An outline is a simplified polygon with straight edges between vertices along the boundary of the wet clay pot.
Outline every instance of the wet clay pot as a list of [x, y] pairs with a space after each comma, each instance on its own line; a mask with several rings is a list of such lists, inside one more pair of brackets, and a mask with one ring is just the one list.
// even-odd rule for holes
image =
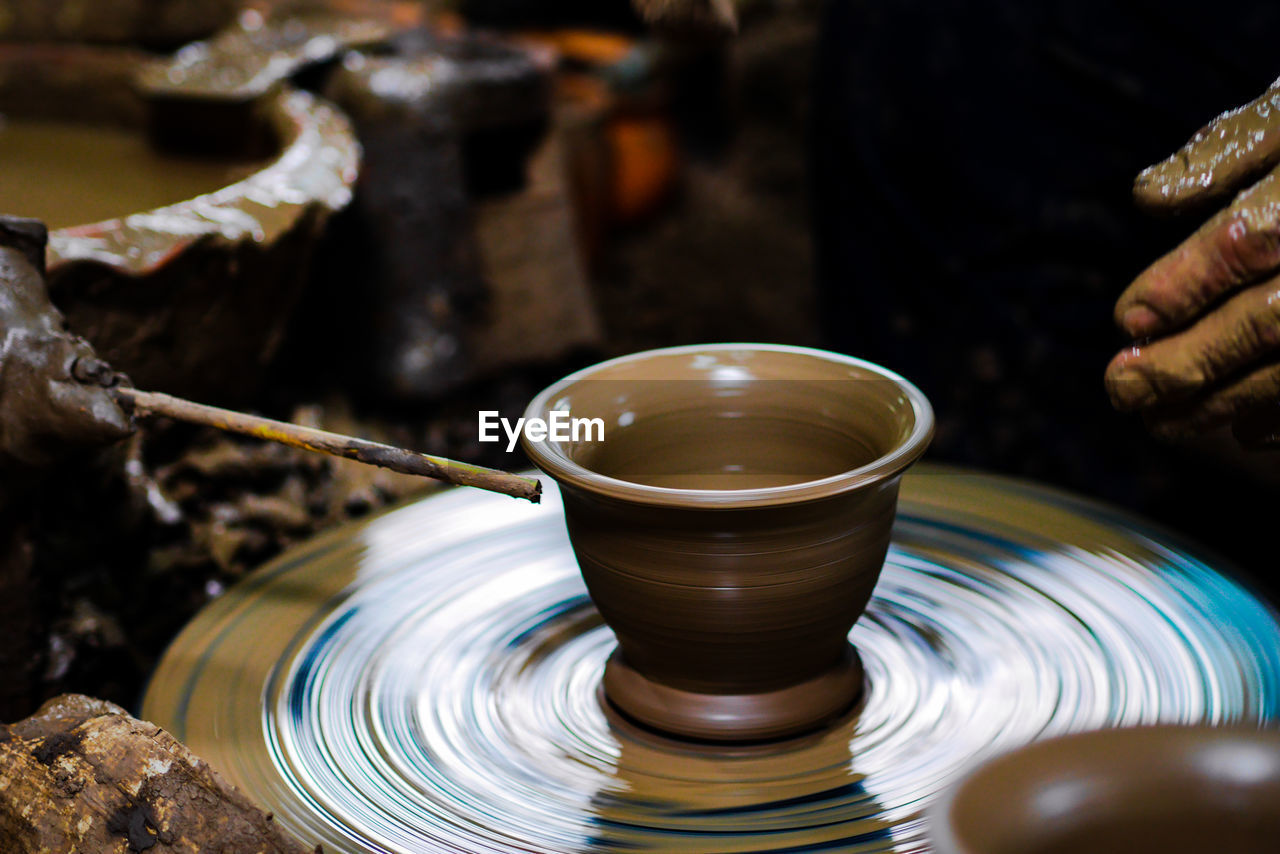
[[589, 441], [585, 429], [565, 441], [523, 439], [526, 452], [562, 489], [568, 532], [591, 597], [619, 640], [602, 680], [607, 698], [628, 717], [666, 732], [698, 740], [753, 740], [778, 738], [813, 728], [847, 711], [862, 691], [863, 672], [847, 634], [867, 605], [886, 556], [901, 474], [924, 452], [933, 432], [933, 412], [922, 393], [902, 378], [876, 365], [827, 352], [770, 345], [726, 344], [656, 350], [609, 361], [570, 376], [536, 396], [525, 416], [601, 419], [604, 441]]
[[40, 218], [49, 224], [48, 281], [50, 296], [76, 332], [89, 339], [99, 353], [140, 386], [213, 401], [235, 401], [251, 392], [274, 354], [304, 282], [308, 261], [328, 217], [350, 201], [360, 153], [347, 119], [314, 96], [279, 85], [255, 99], [232, 105], [209, 99], [207, 110], [240, 112], [246, 132], [214, 152], [160, 151], [146, 134], [154, 112], [134, 83], [147, 61], [144, 55], [121, 49], [44, 45], [0, 45], [0, 112], [7, 121], [0, 134], [26, 134], [21, 163], [0, 162], [8, 172], [0, 186], [0, 211]]
[[1280, 833], [1280, 732], [1168, 725], [1083, 733], [1035, 743], [986, 762], [953, 786], [930, 810], [930, 834], [937, 854], [1141, 854], [1148, 852], [1163, 854], [1262, 854], [1276, 851]]

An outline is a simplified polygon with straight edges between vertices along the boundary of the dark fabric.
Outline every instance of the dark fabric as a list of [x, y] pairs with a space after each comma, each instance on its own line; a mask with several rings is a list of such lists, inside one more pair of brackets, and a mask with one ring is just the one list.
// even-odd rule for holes
[[1192, 532], [1248, 561], [1254, 553], [1194, 508], [1196, 491], [1258, 491], [1153, 443], [1135, 421], [1111, 410], [1101, 381], [1105, 364], [1124, 342], [1111, 323], [1113, 301], [1136, 274], [1193, 230], [1199, 218], [1155, 221], [1135, 211], [1129, 199], [1132, 181], [1139, 169], [1169, 154], [1215, 114], [1258, 95], [1280, 72], [1280, 4], [1247, 2], [1219, 8], [1202, 2], [1150, 2], [947, 0], [833, 0], [827, 5], [817, 75], [813, 141], [819, 283], [828, 345], [890, 366], [917, 382], [933, 400], [940, 416], [935, 458], [1037, 477], [1093, 493], [1178, 525], [1199, 518]]

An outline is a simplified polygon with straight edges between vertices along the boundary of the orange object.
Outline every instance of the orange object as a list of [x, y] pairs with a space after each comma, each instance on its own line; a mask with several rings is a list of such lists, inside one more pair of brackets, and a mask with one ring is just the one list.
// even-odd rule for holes
[[613, 90], [603, 76], [594, 72], [621, 62], [636, 49], [637, 40], [627, 35], [591, 30], [553, 30], [522, 33], [521, 40], [553, 50], [560, 58], [562, 71], [556, 76], [556, 96], [572, 128], [568, 145], [571, 179], [587, 248], [597, 246], [608, 226], [632, 224], [652, 214], [668, 199], [679, 175], [680, 157], [677, 136], [662, 97], [625, 95]]
[[455, 11], [449, 10], [442, 10], [431, 14], [430, 23], [432, 27], [438, 34], [446, 36], [460, 36], [466, 31], [467, 27], [465, 19]]
[[574, 30], [566, 30], [551, 34], [554, 46], [568, 59], [599, 67], [611, 65], [622, 60], [635, 46], [634, 39], [618, 34], [605, 32]]
[[612, 169], [611, 217], [615, 223], [626, 224], [639, 220], [653, 213], [668, 197], [676, 179], [679, 162], [678, 148], [674, 130], [669, 120], [663, 115], [617, 116], [605, 129]]
[[398, 26], [409, 27], [421, 25], [425, 19], [423, 4], [410, 0], [327, 0], [306, 4], [299, 4], [284, 0], [249, 0], [242, 5], [244, 9], [256, 11], [267, 17], [286, 17], [297, 12], [315, 9], [326, 12], [385, 21]]
[[567, 29], [563, 30], [529, 31], [521, 33], [520, 39], [552, 48], [566, 61], [596, 68], [605, 67], [621, 61], [635, 46], [635, 39], [625, 35], [603, 31]]

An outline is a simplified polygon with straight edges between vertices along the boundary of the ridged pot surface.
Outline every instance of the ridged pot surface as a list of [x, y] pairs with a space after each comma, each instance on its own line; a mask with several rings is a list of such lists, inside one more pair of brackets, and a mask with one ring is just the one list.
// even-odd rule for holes
[[625, 659], [648, 677], [681, 690], [716, 693], [755, 693], [774, 690], [814, 676], [838, 664], [845, 654], [846, 636], [869, 600], [887, 551], [899, 484], [897, 479], [858, 492], [803, 504], [715, 511], [627, 505], [567, 489], [563, 492], [570, 538], [592, 599], [617, 636]]
[[639, 353], [587, 369], [556, 384], [535, 399], [525, 416], [549, 419], [553, 410], [600, 421], [603, 435], [524, 443], [531, 458], [562, 485], [568, 531], [590, 594], [620, 644], [605, 673], [604, 689], [611, 702], [634, 719], [677, 735], [722, 740], [774, 738], [814, 727], [848, 709], [862, 689], [862, 670], [846, 636], [868, 603], [887, 552], [901, 473], [922, 453], [932, 432], [932, 413], [922, 394], [900, 377], [866, 362], [820, 351], [765, 345], [708, 345]]

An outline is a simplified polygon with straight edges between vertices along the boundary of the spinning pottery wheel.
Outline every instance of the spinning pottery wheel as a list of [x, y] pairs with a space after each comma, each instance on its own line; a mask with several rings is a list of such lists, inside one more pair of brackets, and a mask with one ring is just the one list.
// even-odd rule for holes
[[892, 549], [870, 607], [850, 634], [867, 670], [867, 689], [856, 707], [835, 725], [811, 735], [776, 744], [708, 747], [669, 739], [630, 724], [604, 705], [598, 683], [614, 642], [586, 595], [567, 539], [557, 491], [548, 483], [541, 508], [478, 491], [451, 490], [318, 539], [270, 564], [201, 613], [170, 648], [149, 689], [142, 715], [169, 729], [306, 841], [333, 851], [650, 851], [708, 852], [927, 851], [920, 814], [938, 792], [980, 756], [1048, 735], [1140, 722], [1265, 722], [1280, 717], [1280, 624], [1275, 613], [1181, 545], [1114, 510], [1023, 482], [922, 467], [905, 477]]

